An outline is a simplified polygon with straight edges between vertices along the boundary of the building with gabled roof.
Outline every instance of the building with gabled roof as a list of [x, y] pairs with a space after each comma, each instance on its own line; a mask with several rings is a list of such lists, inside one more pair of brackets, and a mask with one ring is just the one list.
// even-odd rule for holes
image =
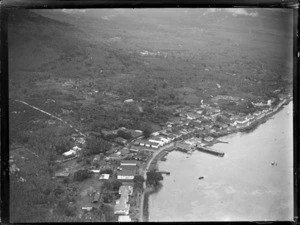
[[130, 165], [123, 165], [121, 166], [122, 170], [117, 172], [117, 179], [120, 180], [133, 180], [135, 175], [136, 175], [136, 166]]
[[133, 191], [133, 187], [129, 185], [121, 185], [119, 189], [119, 193], [121, 196], [116, 202], [116, 204], [114, 210], [114, 214], [119, 214], [128, 215], [129, 213], [130, 205], [128, 204], [129, 196], [130, 195], [132, 195]]

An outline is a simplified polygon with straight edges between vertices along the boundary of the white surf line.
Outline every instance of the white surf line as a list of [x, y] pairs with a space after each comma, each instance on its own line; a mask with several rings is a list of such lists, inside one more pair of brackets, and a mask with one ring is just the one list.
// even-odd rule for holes
[[86, 135], [82, 133], [82, 132], [75, 128], [71, 125], [65, 121], [60, 118], [45, 111], [29, 104], [23, 101], [15, 99], [15, 101], [22, 103], [29, 106], [30, 107], [35, 109], [45, 114], [49, 115], [49, 116], [54, 118], [64, 123], [69, 126], [69, 127], [73, 129], [78, 133], [85, 137], [86, 137]]

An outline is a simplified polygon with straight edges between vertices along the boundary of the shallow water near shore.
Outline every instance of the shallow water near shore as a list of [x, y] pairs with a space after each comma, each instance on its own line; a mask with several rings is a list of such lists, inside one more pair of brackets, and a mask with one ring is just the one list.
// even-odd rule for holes
[[[226, 153], [223, 158], [196, 151], [191, 155], [175, 151], [168, 154], [166, 162], [159, 162], [159, 169], [172, 172], [169, 176], [164, 174], [163, 186], [158, 192], [149, 196], [149, 221], [260, 221], [293, 220], [293, 126], [292, 113], [293, 107], [291, 103], [252, 132], [248, 133], [236, 133], [219, 139], [230, 143], [226, 144], [216, 144], [211, 147]], [[270, 165], [274, 161], [277, 165]], [[205, 179], [199, 180], [202, 175]]]

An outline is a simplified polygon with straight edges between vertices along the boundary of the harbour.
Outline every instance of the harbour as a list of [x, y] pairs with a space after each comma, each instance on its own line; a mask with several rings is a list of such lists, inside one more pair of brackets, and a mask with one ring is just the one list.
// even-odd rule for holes
[[[221, 138], [229, 144], [216, 144], [212, 147], [225, 153], [227, 157], [214, 157], [195, 150], [188, 159], [182, 152], [174, 151], [168, 154], [167, 161], [158, 162], [159, 171], [170, 171], [170, 176], [165, 176], [159, 191], [149, 196], [149, 222], [163, 221], [167, 222], [176, 221], [241, 221], [250, 220], [254, 221], [277, 220], [293, 220], [293, 167], [292, 102], [267, 121], [250, 133], [237, 133]], [[276, 166], [272, 166], [272, 162], [276, 162]]]

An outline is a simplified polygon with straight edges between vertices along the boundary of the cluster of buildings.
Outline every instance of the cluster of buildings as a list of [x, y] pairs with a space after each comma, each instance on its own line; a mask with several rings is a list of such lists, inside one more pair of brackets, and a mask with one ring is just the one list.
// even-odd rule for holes
[[73, 134], [72, 137], [73, 142], [74, 140], [74, 145], [71, 149], [67, 151], [62, 154], [65, 158], [72, 158], [78, 155], [79, 153], [83, 148], [86, 142], [86, 141], [85, 137], [83, 137], [77, 134]]
[[[267, 116], [272, 113], [276, 112], [279, 108], [287, 102], [287, 99], [282, 99], [279, 103], [279, 104], [274, 107], [271, 107], [272, 100], [268, 100], [266, 105], [260, 102], [263, 106], [268, 105], [269, 107], [260, 111], [258, 111], [252, 114], [249, 114], [245, 116], [242, 118], [238, 119], [231, 123], [229, 124], [234, 127], [239, 128], [245, 127], [251, 125], [251, 124], [259, 119], [261, 119], [266, 116]], [[232, 117], [231, 120], [233, 119]]]
[[214, 141], [214, 136], [218, 136], [218, 134], [224, 134], [224, 132], [228, 132], [228, 133], [234, 129], [246, 127], [258, 119], [260, 119], [278, 110], [287, 100], [282, 98], [280, 103], [274, 107], [271, 106], [274, 101], [274, 99], [268, 100], [266, 104], [268, 107], [260, 111], [258, 111], [252, 114], [242, 114], [236, 115], [230, 112], [222, 112], [218, 106], [213, 106], [202, 104], [198, 108], [182, 107], [174, 109], [174, 117], [172, 118], [164, 125], [162, 130], [152, 133], [150, 137], [145, 139], [139, 138], [132, 143], [136, 146], [155, 150], [173, 141], [190, 138], [200, 133], [197, 143], [202, 145]]
[[127, 134], [130, 135], [130, 139], [139, 139], [143, 137], [143, 133], [141, 130], [137, 130], [129, 129], [124, 127], [120, 127], [120, 128], [113, 130], [102, 130], [102, 134], [104, 137], [115, 136], [115, 137], [112, 141], [117, 144], [125, 146], [123, 145], [125, 145], [129, 142], [128, 139], [125, 138], [120, 136], [119, 133], [122, 132]]
[[[143, 131], [129, 129], [122, 127], [115, 130], [103, 130], [102, 133], [103, 136], [115, 135], [112, 141], [116, 147], [111, 149], [108, 153], [111, 156], [106, 158], [123, 158], [130, 155], [133, 160], [126, 164], [123, 160], [121, 163], [120, 169], [117, 173], [117, 180], [133, 180], [137, 169], [136, 161], [147, 161], [149, 155], [143, 153], [148, 152], [151, 154], [158, 149], [174, 141], [180, 142], [179, 141], [190, 146], [198, 145], [203, 146], [212, 142], [217, 137], [224, 134], [229, 133], [233, 130], [249, 126], [254, 122], [278, 110], [287, 100], [286, 98], [281, 98], [280, 102], [277, 106], [272, 106], [273, 100], [268, 100], [266, 104], [270, 107], [263, 107], [263, 110], [257, 111], [251, 114], [236, 114], [229, 112], [221, 112], [221, 111], [217, 104], [209, 105], [203, 103], [198, 107], [193, 108], [189, 106], [181, 106], [174, 109], [173, 117], [162, 126], [162, 130], [154, 132], [147, 138], [143, 138]], [[62, 154], [67, 157], [76, 155], [82, 148], [85, 142], [84, 137], [73, 137], [75, 144], [73, 148]], [[130, 138], [126, 138], [120, 137], [120, 133], [125, 133], [130, 134]], [[198, 140], [194, 140], [196, 136]]]
[[143, 146], [152, 148], [156, 148], [156, 149], [165, 145], [169, 143], [173, 140], [175, 139], [173, 135], [173, 137], [169, 137], [165, 135], [160, 135], [160, 132], [156, 132], [152, 134], [152, 136], [147, 139], [142, 139], [135, 141], [135, 145]]
[[[143, 138], [143, 132], [139, 130], [128, 129], [124, 127], [119, 128], [115, 130], [103, 130], [101, 133], [104, 137], [113, 136], [112, 142], [120, 147], [119, 151], [112, 150], [115, 156], [119, 157], [128, 155], [133, 152], [136, 160], [146, 160], [147, 156], [138, 155], [139, 149], [154, 151], [163, 146], [177, 140], [186, 139], [198, 134], [202, 137], [202, 142], [207, 143], [212, 142], [217, 135], [229, 132], [235, 129], [246, 127], [258, 119], [260, 119], [275, 111], [285, 103], [286, 99], [281, 96], [280, 103], [274, 107], [271, 106], [275, 99], [271, 99], [264, 103], [260, 102], [252, 104], [258, 107], [263, 107], [263, 110], [250, 114], [241, 114], [237, 115], [230, 112], [222, 112], [216, 103], [214, 106], [202, 103], [199, 107], [193, 108], [189, 106], [181, 106], [174, 109], [173, 117], [163, 125], [163, 129], [159, 131], [152, 133], [149, 138]], [[63, 153], [63, 157], [70, 158], [76, 156], [86, 141], [83, 137], [73, 137], [76, 145], [68, 151]], [[125, 138], [118, 134], [121, 132], [130, 135], [130, 138]], [[127, 99], [126, 102], [132, 102], [132, 99]], [[130, 170], [123, 169], [131, 174]]]
[[[117, 169], [116, 174], [117, 180], [127, 185], [122, 185], [119, 190], [120, 197], [116, 202], [114, 212], [118, 217], [118, 222], [131, 222], [129, 214], [130, 207], [129, 200], [133, 192], [133, 188], [130, 184], [133, 182], [138, 170], [137, 161], [147, 161], [150, 155], [158, 149], [172, 142], [176, 141], [175, 148], [190, 151], [196, 146], [204, 146], [214, 141], [215, 137], [225, 132], [229, 132], [235, 129], [248, 126], [255, 121], [276, 111], [288, 100], [283, 98], [278, 105], [273, 107], [271, 100], [263, 105], [263, 109], [251, 114], [241, 114], [237, 115], [229, 112], [222, 112], [217, 105], [213, 106], [202, 104], [196, 108], [192, 108], [188, 106], [178, 107], [174, 109], [174, 113], [172, 118], [162, 126], [162, 130], [154, 132], [147, 138], [144, 137], [142, 131], [129, 129], [122, 127], [118, 129], [110, 131], [102, 131], [102, 135], [106, 136], [115, 135], [112, 141], [117, 148], [117, 150], [114, 149], [110, 156], [115, 154], [123, 159]], [[75, 155], [84, 147], [85, 139], [81, 137], [73, 137], [75, 142], [75, 146], [67, 152], [62, 154], [65, 156]], [[105, 180], [110, 178], [110, 174], [101, 174], [98, 179]], [[121, 137], [120, 133], [125, 133], [130, 134], [130, 138]], [[131, 155], [130, 160], [123, 160], [129, 155]], [[150, 154], [141, 154], [141, 152], [147, 152]], [[257, 103], [258, 109], [261, 105]], [[130, 98], [127, 102], [132, 102]]]

